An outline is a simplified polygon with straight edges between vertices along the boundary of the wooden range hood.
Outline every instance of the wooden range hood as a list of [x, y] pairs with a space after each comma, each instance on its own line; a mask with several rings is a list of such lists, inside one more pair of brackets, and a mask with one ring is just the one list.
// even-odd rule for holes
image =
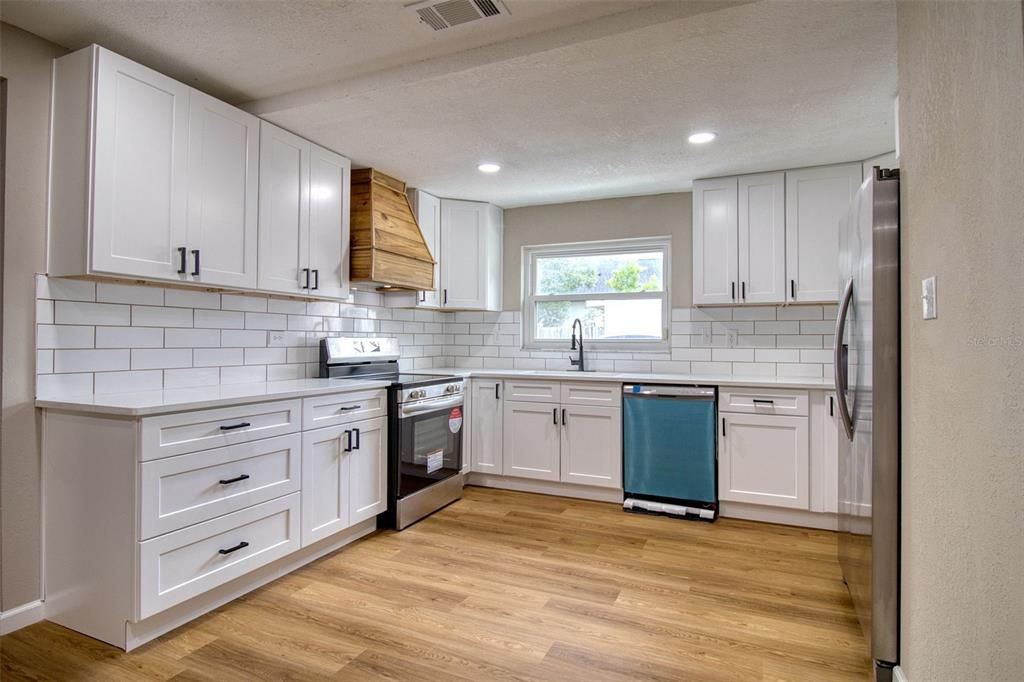
[[352, 171], [351, 206], [351, 248], [350, 279], [354, 282], [368, 282], [375, 286], [419, 290], [430, 290], [434, 288], [434, 262], [407, 197], [405, 183], [374, 169], [357, 169]]

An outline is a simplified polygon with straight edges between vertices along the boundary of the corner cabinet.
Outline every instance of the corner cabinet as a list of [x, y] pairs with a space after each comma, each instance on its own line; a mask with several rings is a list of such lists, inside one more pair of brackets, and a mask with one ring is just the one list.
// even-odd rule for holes
[[350, 164], [349, 160], [265, 121], [261, 125], [260, 151], [259, 232], [259, 289], [289, 294], [306, 294], [342, 299], [348, 295]]

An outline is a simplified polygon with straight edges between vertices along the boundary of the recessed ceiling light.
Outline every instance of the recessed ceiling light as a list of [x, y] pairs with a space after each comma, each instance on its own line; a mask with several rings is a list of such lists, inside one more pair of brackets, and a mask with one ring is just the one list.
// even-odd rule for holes
[[712, 141], [718, 136], [714, 133], [710, 132], [699, 132], [692, 134], [688, 137], [688, 141], [693, 144], [704, 144]]
[[478, 171], [485, 173], [495, 173], [501, 170], [501, 166], [495, 163], [482, 163], [478, 165]]

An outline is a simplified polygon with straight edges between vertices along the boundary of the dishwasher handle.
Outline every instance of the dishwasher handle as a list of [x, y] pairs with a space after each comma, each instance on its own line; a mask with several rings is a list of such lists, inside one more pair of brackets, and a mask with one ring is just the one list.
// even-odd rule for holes
[[716, 387], [700, 386], [666, 385], [656, 385], [624, 384], [623, 389], [623, 397], [665, 397], [685, 399], [712, 400], [716, 398]]

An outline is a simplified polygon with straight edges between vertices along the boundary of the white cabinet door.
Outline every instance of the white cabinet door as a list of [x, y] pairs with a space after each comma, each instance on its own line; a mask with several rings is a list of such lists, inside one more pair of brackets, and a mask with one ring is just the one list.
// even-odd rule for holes
[[780, 172], [738, 177], [738, 244], [740, 292], [739, 298], [742, 303], [782, 303], [786, 301], [785, 284], [785, 174]]
[[301, 515], [302, 545], [306, 546], [343, 530], [350, 525], [350, 500], [349, 485], [351, 460], [348, 455], [351, 444], [351, 430], [347, 425], [314, 430], [303, 433]]
[[484, 261], [486, 267], [483, 273], [485, 284], [485, 309], [491, 311], [502, 311], [503, 261], [503, 209], [488, 203], [486, 214], [485, 233], [485, 256]]
[[471, 470], [475, 472], [501, 475], [503, 470], [503, 407], [502, 384], [501, 380], [473, 379], [471, 383], [471, 401], [472, 411], [470, 425], [470, 440]]
[[255, 288], [257, 281], [257, 217], [259, 150], [259, 118], [192, 89], [189, 101], [188, 218], [187, 239], [191, 264], [188, 277], [194, 281], [225, 286]]
[[786, 171], [786, 239], [787, 301], [797, 303], [836, 302], [838, 295], [839, 220], [844, 217], [861, 181], [862, 168], [859, 163]]
[[486, 274], [487, 258], [486, 239], [487, 203], [442, 199], [441, 204], [441, 275], [442, 307], [461, 309], [483, 309], [487, 306]]
[[311, 282], [310, 293], [331, 298], [347, 298], [349, 291], [349, 242], [351, 167], [349, 159], [316, 145], [311, 145], [310, 164], [308, 266], [311, 270]]
[[[435, 261], [440, 261], [441, 223], [441, 199], [422, 191], [416, 191], [415, 208], [419, 225], [430, 252]], [[440, 264], [434, 264], [434, 290], [419, 292], [417, 307], [436, 308], [440, 306]]]
[[260, 289], [285, 293], [304, 293], [309, 249], [309, 212], [310, 142], [264, 121], [261, 123], [260, 146], [258, 241], [258, 285]]
[[738, 230], [737, 217], [737, 177], [693, 181], [693, 299], [695, 304], [731, 304], [737, 301], [739, 287], [737, 245]]
[[352, 433], [352, 449], [348, 456], [350, 460], [348, 481], [349, 489], [349, 524], [352, 525], [373, 517], [385, 511], [387, 507], [387, 486], [386, 482], [387, 470], [387, 422], [385, 417], [357, 422], [348, 426]]
[[822, 442], [820, 457], [816, 462], [821, 470], [822, 492], [821, 496], [823, 512], [835, 513], [839, 511], [838, 498], [838, 475], [840, 439], [845, 439], [845, 435], [840, 434], [841, 425], [835, 401], [835, 393], [830, 392], [825, 395], [825, 409], [828, 415], [827, 419], [823, 419]]
[[561, 481], [585, 485], [618, 488], [622, 486], [621, 410], [616, 408], [581, 406], [561, 407], [562, 432], [561, 437]]
[[554, 481], [558, 481], [560, 477], [560, 425], [557, 405], [509, 401], [505, 401], [503, 409], [503, 464], [502, 471], [503, 475]]
[[719, 496], [721, 500], [809, 510], [809, 446], [808, 421], [806, 417], [787, 417], [746, 414], [726, 414], [721, 417], [725, 427], [719, 436]]
[[92, 246], [91, 269], [98, 272], [180, 280], [180, 249], [187, 249], [186, 231], [189, 87], [101, 48], [98, 52], [96, 78]]

